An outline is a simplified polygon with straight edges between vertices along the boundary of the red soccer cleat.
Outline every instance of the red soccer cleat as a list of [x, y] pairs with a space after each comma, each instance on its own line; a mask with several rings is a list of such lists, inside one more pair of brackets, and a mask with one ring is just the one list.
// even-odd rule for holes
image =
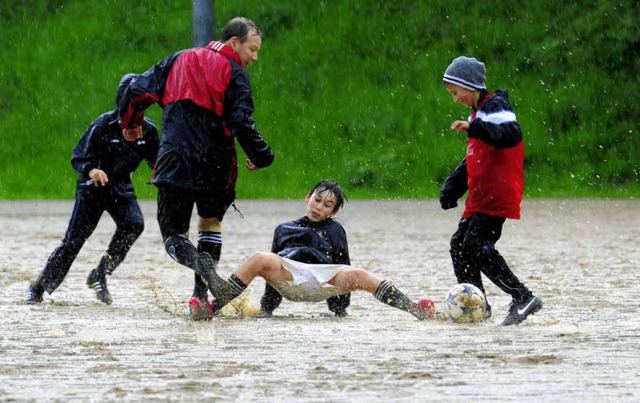
[[437, 312], [435, 307], [435, 303], [429, 299], [422, 299], [410, 309], [411, 313], [419, 319], [423, 320], [426, 319], [435, 320]]
[[214, 305], [210, 303], [205, 299], [201, 299], [195, 296], [190, 298], [188, 302], [190, 314], [193, 320], [198, 321], [205, 321], [213, 319]]

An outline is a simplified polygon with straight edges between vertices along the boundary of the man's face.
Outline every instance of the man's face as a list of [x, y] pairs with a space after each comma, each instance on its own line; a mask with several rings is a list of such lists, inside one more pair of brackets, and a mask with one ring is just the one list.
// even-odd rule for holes
[[249, 33], [245, 42], [240, 42], [240, 40], [235, 37], [231, 39], [231, 43], [230, 45], [239, 56], [241, 62], [241, 66], [245, 69], [247, 69], [249, 65], [258, 59], [258, 53], [261, 47], [262, 39], [260, 35], [252, 29]]

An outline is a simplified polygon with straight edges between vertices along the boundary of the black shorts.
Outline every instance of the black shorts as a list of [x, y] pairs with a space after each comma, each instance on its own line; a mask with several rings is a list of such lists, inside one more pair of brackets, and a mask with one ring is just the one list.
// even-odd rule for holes
[[235, 199], [235, 191], [224, 190], [217, 192], [211, 192], [195, 191], [163, 185], [158, 187], [157, 206], [158, 204], [157, 217], [161, 233], [164, 240], [168, 237], [188, 233], [194, 204], [197, 209], [198, 216], [204, 218], [216, 218], [221, 222], [227, 210]]

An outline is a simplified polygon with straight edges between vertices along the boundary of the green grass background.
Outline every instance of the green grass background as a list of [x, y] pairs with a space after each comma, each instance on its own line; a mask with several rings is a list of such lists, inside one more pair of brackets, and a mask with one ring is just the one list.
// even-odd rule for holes
[[[475, 56], [486, 63], [489, 89], [508, 89], [526, 139], [526, 197], [640, 197], [640, 147], [638, 143], [640, 47], [638, 1], [515, 1], [511, 2], [333, 0], [215, 1], [216, 28], [238, 14], [251, 18], [263, 29], [265, 35], [259, 61], [250, 67], [258, 127], [277, 153], [274, 166], [257, 172], [240, 171], [238, 198], [298, 198], [317, 180], [331, 176], [343, 184], [350, 198], [435, 198], [444, 179], [464, 156], [466, 139], [448, 128], [452, 121], [469, 115], [464, 106], [453, 104], [440, 79], [450, 60], [460, 55]], [[91, 121], [101, 113], [114, 108], [115, 91], [120, 77], [127, 72], [142, 72], [173, 51], [192, 46], [192, 1], [3, 0], [0, 6], [0, 34], [3, 46], [0, 64], [0, 199], [72, 199], [76, 180], [69, 161], [74, 144]], [[133, 177], [140, 198], [154, 198], [156, 189], [146, 184], [151, 170], [142, 166]], [[160, 126], [162, 110], [154, 105], [147, 114]]]

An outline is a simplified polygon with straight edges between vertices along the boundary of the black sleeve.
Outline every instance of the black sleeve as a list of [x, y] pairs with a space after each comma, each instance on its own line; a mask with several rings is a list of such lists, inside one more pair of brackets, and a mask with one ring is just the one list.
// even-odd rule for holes
[[490, 98], [477, 114], [477, 117], [471, 123], [467, 131], [468, 137], [477, 139], [497, 148], [510, 148], [516, 146], [522, 141], [523, 137], [520, 125], [517, 121], [516, 116], [508, 100], [508, 93], [505, 91], [498, 91], [498, 93]]
[[279, 236], [278, 236], [280, 225], [279, 225], [275, 228], [272, 243], [271, 252], [273, 253], [277, 253], [281, 251], [282, 247], [279, 243]]
[[510, 148], [518, 145], [523, 138], [520, 125], [516, 122], [497, 124], [484, 121], [476, 118], [470, 125], [467, 133], [469, 137], [478, 139], [496, 148]]
[[243, 69], [234, 64], [231, 81], [225, 95], [225, 116], [223, 117], [229, 129], [236, 138], [249, 159], [259, 168], [263, 168], [271, 165], [275, 157], [274, 153], [269, 145], [264, 139], [256, 127], [253, 115], [254, 108], [248, 76]]
[[131, 82], [121, 98], [118, 107], [122, 127], [129, 128], [142, 124], [144, 117], [144, 111], [154, 103], [161, 103], [163, 97], [166, 84], [171, 68], [178, 57], [184, 50], [172, 54], [163, 59]]
[[347, 237], [346, 232], [342, 226], [338, 224], [338, 229], [335, 235], [335, 247], [336, 251], [333, 264], [340, 264], [351, 265], [349, 253]]
[[93, 169], [99, 167], [99, 163], [101, 159], [101, 152], [105, 149], [101, 145], [104, 141], [108, 124], [106, 115], [100, 115], [102, 116], [93, 121], [89, 127], [85, 131], [77, 143], [72, 153], [71, 164], [78, 177], [81, 181], [85, 181], [89, 179], [89, 172]]
[[[339, 225], [335, 235], [336, 241], [336, 252], [333, 263], [351, 265], [346, 232], [342, 226], [343, 225]], [[347, 293], [342, 295], [331, 297], [326, 300], [328, 309], [337, 316], [341, 317], [346, 315], [346, 310], [350, 303], [350, 299], [351, 293]]]
[[468, 189], [467, 179], [468, 177], [466, 162], [466, 158], [461, 161], [461, 162], [446, 180], [441, 190], [439, 199], [442, 208], [446, 210], [457, 206], [457, 201], [465, 194]]
[[145, 117], [143, 127], [143, 137], [145, 141], [145, 159], [149, 167], [153, 168], [156, 161], [159, 148], [159, 138], [157, 129], [154, 123], [149, 119]]
[[[266, 283], [264, 293], [260, 300], [261, 312], [271, 315], [275, 309], [279, 306], [283, 298], [277, 290], [268, 283]], [[274, 232], [274, 239], [273, 237], [271, 252], [276, 253], [280, 251], [280, 247], [278, 244], [278, 226]]]

